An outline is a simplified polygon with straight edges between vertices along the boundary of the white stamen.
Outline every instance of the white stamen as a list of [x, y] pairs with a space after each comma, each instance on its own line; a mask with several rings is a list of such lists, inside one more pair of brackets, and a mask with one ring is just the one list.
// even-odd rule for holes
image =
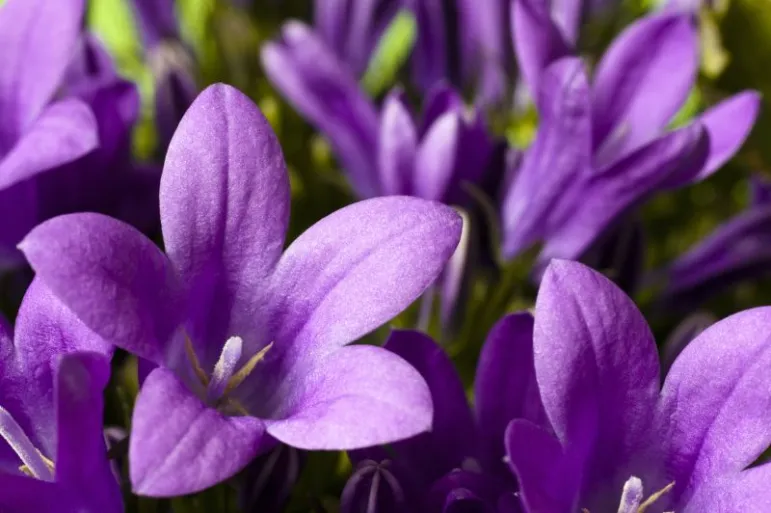
[[638, 478], [632, 475], [624, 485], [622, 492], [621, 501], [618, 509], [618, 513], [637, 513], [639, 507], [643, 499], [643, 488], [642, 481]]
[[223, 348], [219, 358], [214, 368], [207, 390], [207, 401], [213, 402], [219, 399], [222, 395], [229, 381], [232, 377], [236, 370], [236, 366], [241, 358], [243, 346], [243, 342], [241, 338], [236, 336], [228, 339]]
[[51, 462], [40, 453], [29, 438], [8, 411], [0, 406], [0, 438], [5, 440], [19, 457], [25, 466], [33, 476], [41, 480], [54, 481], [54, 476]]

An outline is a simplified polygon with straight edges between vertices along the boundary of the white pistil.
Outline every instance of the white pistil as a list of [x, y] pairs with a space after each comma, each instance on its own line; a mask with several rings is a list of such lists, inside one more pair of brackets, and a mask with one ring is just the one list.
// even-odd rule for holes
[[22, 469], [26, 468], [32, 476], [45, 481], [54, 481], [53, 463], [40, 453], [29, 438], [8, 411], [0, 406], [0, 438], [5, 440], [19, 457], [23, 464]]

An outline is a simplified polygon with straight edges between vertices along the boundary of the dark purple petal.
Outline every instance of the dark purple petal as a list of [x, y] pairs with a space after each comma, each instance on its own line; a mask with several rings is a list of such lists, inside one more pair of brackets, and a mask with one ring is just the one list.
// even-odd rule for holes
[[679, 324], [675, 328], [668, 336], [663, 345], [661, 352], [662, 375], [666, 375], [676, 359], [689, 343], [718, 320], [713, 315], [705, 312], [698, 312], [687, 317]]
[[289, 213], [289, 187], [286, 167], [278, 140], [257, 107], [244, 95], [229, 85], [213, 85], [200, 95], [185, 115], [169, 147], [161, 180], [160, 207], [166, 251], [188, 293], [189, 335], [205, 369], [214, 364], [227, 337], [237, 335], [244, 339], [248, 354], [270, 341], [262, 340], [266, 323], [268, 280], [282, 252]]
[[702, 167], [708, 153], [709, 141], [706, 131], [698, 124], [692, 124], [669, 134], [632, 153], [608, 169], [592, 175], [581, 192], [581, 202], [573, 214], [565, 219], [563, 224], [550, 236], [539, 257], [540, 261], [546, 263], [552, 258], [578, 259], [590, 246], [619, 216], [657, 190], [680, 186], [688, 182]]
[[548, 68], [541, 81], [539, 95], [541, 121], [535, 142], [526, 152], [523, 160], [503, 201], [502, 210], [504, 239], [503, 244], [504, 255], [510, 259], [565, 223], [575, 207], [582, 184], [591, 174], [591, 120], [590, 91], [581, 61], [576, 58], [567, 58], [557, 62]]
[[378, 156], [381, 190], [384, 195], [409, 195], [412, 191], [414, 176], [416, 169], [416, 155], [418, 143], [418, 136], [414, 121], [406, 105], [403, 91], [395, 90], [390, 93], [384, 103], [381, 120]]
[[16, 246], [30, 230], [38, 224], [40, 219], [41, 201], [36, 181], [30, 180], [0, 191], [0, 269], [5, 270], [17, 268], [24, 265], [24, 258]]
[[295, 108], [322, 132], [330, 141], [343, 165], [350, 181], [360, 197], [372, 197], [379, 193], [375, 154], [378, 140], [379, 116], [374, 105], [361, 89], [352, 73], [308, 27], [298, 22], [289, 22], [283, 28], [281, 41], [264, 45], [261, 51], [262, 63], [270, 80]]
[[393, 18], [402, 2], [398, 0], [351, 0], [349, 4], [349, 25], [346, 32], [347, 37], [343, 49], [346, 55], [346, 61], [353, 70], [355, 74], [360, 75], [366, 70], [376, 44], [386, 28]]
[[461, 467], [467, 458], [476, 458], [478, 451], [476, 444], [478, 436], [462, 383], [452, 363], [441, 347], [426, 335], [415, 331], [393, 331], [384, 347], [402, 357], [420, 373], [428, 385], [433, 403], [433, 414], [431, 432], [391, 445], [396, 458], [401, 465], [420, 476], [426, 486], [431, 482], [455, 468]]
[[528, 513], [546, 513], [572, 511], [578, 490], [580, 477], [571, 473], [561, 445], [553, 435], [541, 427], [522, 419], [515, 419], [509, 425], [505, 433], [506, 452], [510, 465], [518, 480], [522, 502]]
[[456, 167], [460, 141], [460, 115], [454, 112], [448, 112], [438, 118], [434, 124], [428, 129], [417, 150], [415, 165], [413, 188], [413, 194], [424, 199], [439, 201], [443, 200], [451, 184]]
[[346, 36], [348, 32], [348, 23], [350, 18], [351, 4], [351, 0], [314, 0], [313, 4], [314, 20], [314, 27], [319, 35], [330, 48], [334, 52], [338, 55], [343, 56], [346, 50]]
[[282, 394], [278, 411], [274, 412], [275, 420], [266, 420], [268, 434], [293, 447], [312, 450], [350, 450], [388, 443], [407, 438], [429, 430], [431, 426], [432, 404], [430, 393], [425, 381], [417, 371], [401, 358], [379, 347], [360, 345], [342, 348], [319, 360], [302, 374], [290, 376], [278, 394]]
[[146, 49], [152, 49], [159, 45], [163, 40], [170, 39], [178, 39], [179, 35], [177, 27], [177, 22], [175, 13], [174, 0], [132, 0], [133, 7], [137, 18], [143, 42]]
[[61, 488], [54, 483], [24, 476], [0, 473], [0, 507], [4, 512], [13, 513], [31, 512], [40, 513], [59, 513], [63, 511], [67, 511], [67, 507], [78, 507], [63, 494]]
[[506, 492], [499, 479], [475, 471], [463, 470], [454, 470], [441, 478], [431, 486], [423, 502], [422, 511], [434, 513], [459, 513], [466, 512], [470, 513], [485, 512], [494, 513], [499, 498]]
[[93, 512], [118, 513], [123, 511], [122, 498], [119, 486], [108, 459], [103, 424], [104, 401], [102, 395], [110, 376], [110, 361], [100, 353], [83, 352], [64, 355], [58, 363], [55, 393], [56, 401], [56, 423], [58, 432], [56, 466], [56, 481], [80, 501], [83, 508]]
[[575, 262], [553, 260], [547, 269], [537, 297], [533, 338], [536, 374], [545, 410], [557, 436], [571, 457], [577, 457], [584, 464], [583, 478], [589, 487], [587, 499], [581, 506], [593, 510], [605, 510], [596, 506], [613, 504], [614, 498], [597, 487], [604, 479], [614, 483], [620, 478], [618, 491], [629, 476], [615, 475], [641, 454], [651, 424], [659, 389], [659, 363], [654, 339], [644, 319], [632, 301], [607, 278], [583, 265]]
[[251, 416], [227, 417], [203, 403], [169, 370], [159, 367], [148, 376], [138, 396], [133, 414], [129, 453], [130, 475], [134, 491], [140, 495], [164, 497], [193, 493], [215, 485], [231, 477], [247, 465], [269, 442], [263, 422]]
[[32, 178], [39, 173], [73, 161], [96, 148], [99, 142], [97, 124], [93, 114], [86, 104], [76, 99], [66, 99], [46, 107], [16, 143], [0, 161], [0, 189], [9, 187], [21, 181]]
[[64, 0], [53, 2], [42, 0], [7, 0], [0, 10], [0, 40], [3, 50], [0, 60], [0, 110], [3, 114], [4, 124], [0, 131], [3, 135], [2, 150], [7, 151], [10, 140], [17, 138], [28, 129], [33, 120], [38, 116], [60, 86], [71, 58], [76, 49], [85, 7], [85, 0]]
[[440, 82], [426, 93], [426, 97], [424, 101], [423, 111], [420, 122], [420, 138], [424, 137], [426, 133], [437, 120], [440, 117], [448, 112], [455, 112], [462, 113], [465, 106], [463, 99], [459, 93], [452, 87], [444, 82]]
[[273, 319], [278, 330], [274, 337], [279, 349], [291, 352], [291, 360], [322, 355], [353, 341], [386, 322], [402, 311], [424, 291], [437, 277], [457, 246], [461, 231], [461, 218], [449, 207], [415, 198], [394, 196], [363, 201], [344, 208], [319, 221], [294, 241], [282, 256], [274, 276], [274, 292], [277, 296]]
[[471, 232], [472, 228], [469, 213], [458, 208], [458, 212], [462, 219], [462, 231], [459, 243], [455, 251], [446, 266], [439, 281], [440, 311], [440, 317], [443, 328], [451, 330], [459, 325], [461, 314], [456, 316], [456, 313], [464, 311], [464, 306], [462, 297], [470, 279], [470, 271], [471, 265], [470, 254], [473, 250]]
[[347, 482], [340, 499], [340, 513], [401, 513], [405, 511], [406, 498], [399, 480], [393, 473], [388, 463], [378, 463], [367, 459], [361, 463]]
[[607, 51], [598, 65], [594, 82], [594, 146], [600, 150], [602, 166], [649, 142], [661, 133], [685, 101], [694, 84], [698, 64], [697, 35], [690, 16], [670, 13], [649, 16], [633, 24], [618, 37]]
[[734, 96], [709, 109], [698, 118], [708, 131], [710, 139], [710, 152], [709, 157], [703, 169], [694, 180], [700, 180], [706, 178], [719, 168], [737, 152], [749, 134], [755, 122], [760, 106], [761, 99], [758, 93], [753, 91], [748, 91]]
[[541, 88], [540, 82], [542, 72], [555, 61], [573, 53], [556, 24], [551, 18], [547, 8], [547, 4], [538, 0], [514, 0], [511, 12], [511, 26], [513, 43], [520, 69], [524, 77], [524, 81], [531, 92], [536, 94]]
[[280, 513], [284, 511], [299, 477], [304, 469], [306, 454], [302, 451], [283, 444], [279, 444], [270, 451], [255, 458], [239, 476], [239, 503], [244, 513]]
[[504, 452], [504, 433], [510, 421], [516, 418], [525, 419], [542, 426], [548, 425], [536, 382], [533, 352], [533, 317], [528, 313], [519, 313], [503, 317], [490, 331], [480, 354], [474, 387], [475, 408], [481, 436], [482, 463], [486, 469], [505, 475]]
[[181, 317], [178, 280], [167, 258], [149, 239], [133, 228], [117, 220], [99, 214], [83, 213], [57, 217], [38, 226], [19, 245], [40, 279], [83, 323], [108, 342], [156, 363], [163, 363], [167, 343], [179, 324]]
[[764, 176], [755, 172], [749, 177], [750, 199], [750, 205], [753, 207], [765, 206], [771, 204], [771, 182]]
[[421, 90], [427, 91], [449, 76], [449, 66], [450, 52], [447, 31], [446, 13], [447, 3], [440, 0], [410, 0], [404, 3], [414, 12], [417, 23], [417, 38], [415, 48], [412, 55], [412, 76]]
[[155, 81], [155, 122], [158, 133], [158, 147], [162, 153], [168, 146], [182, 118], [197, 96], [199, 91], [196, 81], [196, 65], [190, 50], [180, 43], [175, 41], [168, 41], [153, 50], [149, 57], [149, 65]]
[[771, 308], [757, 308], [736, 314], [710, 327], [688, 345], [672, 366], [662, 389], [658, 415], [659, 438], [666, 451], [667, 480], [676, 482], [673, 499], [686, 501], [700, 486], [721, 475], [737, 473], [755, 461], [771, 444], [771, 432], [767, 429], [771, 420], [771, 399], [768, 393], [768, 369], [771, 364], [771, 350], [768, 327], [771, 320]]

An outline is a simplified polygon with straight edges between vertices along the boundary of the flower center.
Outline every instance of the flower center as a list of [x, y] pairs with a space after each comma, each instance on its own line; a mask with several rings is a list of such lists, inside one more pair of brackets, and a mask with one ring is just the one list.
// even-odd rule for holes
[[43, 455], [35, 446], [9, 412], [0, 406], [0, 437], [7, 442], [23, 463], [19, 468], [24, 473], [36, 478], [47, 481], [54, 481], [54, 463]]
[[273, 341], [251, 357], [238, 371], [236, 367], [242, 356], [243, 342], [241, 338], [236, 336], [228, 338], [210, 377], [203, 369], [196, 355], [190, 338], [185, 336], [185, 347], [189, 360], [198, 379], [205, 388], [205, 394], [204, 401], [212, 406], [242, 415], [249, 415], [248, 411], [236, 399], [228, 397], [252, 372], [258, 363], [262, 360], [273, 345]]

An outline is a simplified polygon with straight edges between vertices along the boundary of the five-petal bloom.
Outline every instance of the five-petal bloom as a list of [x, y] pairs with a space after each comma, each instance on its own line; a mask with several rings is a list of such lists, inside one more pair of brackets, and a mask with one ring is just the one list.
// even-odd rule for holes
[[4, 322], [0, 328], [0, 510], [9, 513], [49, 513], [72, 512], [95, 513], [121, 513], [123, 509], [119, 486], [108, 459], [103, 428], [103, 390], [109, 380], [111, 347], [84, 325], [39, 281], [35, 279], [27, 292], [18, 315], [13, 339]]
[[771, 379], [768, 372], [771, 361], [771, 308], [765, 307], [740, 312], [706, 329], [687, 346], [672, 365], [662, 387], [656, 345], [647, 324], [631, 300], [605, 277], [578, 263], [554, 260], [546, 270], [536, 302], [533, 347], [536, 380], [551, 431], [524, 420], [513, 420], [506, 431], [507, 456], [517, 476], [526, 511], [530, 513], [608, 512], [637, 512], [645, 503], [654, 503], [645, 511], [691, 513], [713, 511], [758, 513], [769, 511], [771, 500], [767, 485], [771, 476], [771, 464], [752, 465], [771, 444]]
[[511, 259], [537, 242], [546, 242], [539, 258], [544, 265], [551, 258], [579, 259], [623, 214], [657, 192], [678, 187], [704, 179], [722, 166], [740, 147], [754, 123], [760, 100], [755, 92], [746, 92], [733, 96], [699, 116], [693, 123], [668, 133], [667, 126], [683, 104], [694, 84], [698, 61], [697, 38], [690, 16], [670, 13], [649, 16], [630, 25], [612, 44], [597, 66], [591, 86], [581, 59], [573, 56], [558, 27], [540, 3], [532, 0], [515, 0], [512, 16], [516, 53], [527, 84], [534, 93], [541, 123], [533, 145], [528, 149], [503, 199], [503, 255]]
[[378, 198], [354, 204], [319, 221], [283, 251], [289, 212], [289, 181], [279, 144], [263, 116], [250, 100], [230, 86], [214, 85], [203, 92], [186, 113], [171, 143], [161, 181], [161, 218], [166, 254], [130, 226], [99, 214], [75, 214], [56, 218], [37, 227], [20, 245], [38, 275], [84, 323], [107, 340], [141, 357], [146, 376], [135, 406], [129, 452], [130, 476], [135, 490], [142, 495], [169, 496], [201, 490], [230, 477], [278, 440], [303, 449], [356, 449], [409, 437], [429, 429], [433, 405], [425, 381], [406, 361], [381, 348], [361, 345], [344, 347], [401, 312], [435, 280], [459, 241], [462, 220], [449, 206], [409, 197]]

